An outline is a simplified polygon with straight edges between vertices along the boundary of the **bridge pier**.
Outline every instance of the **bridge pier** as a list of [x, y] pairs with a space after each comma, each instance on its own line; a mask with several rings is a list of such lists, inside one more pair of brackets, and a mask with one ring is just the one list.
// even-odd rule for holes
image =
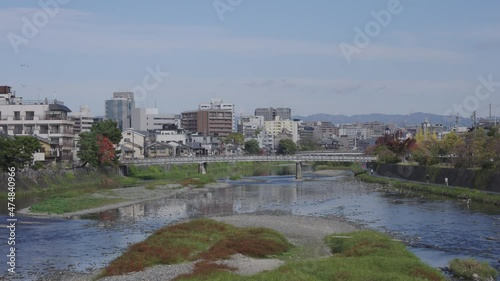
[[199, 163], [198, 170], [199, 174], [205, 174], [207, 173], [206, 168], [206, 162], [204, 163]]
[[118, 166], [117, 172], [118, 176], [127, 176], [129, 175], [129, 171], [128, 166], [124, 165], [120, 165], [122, 166]]
[[295, 178], [298, 179], [302, 179], [302, 163], [301, 161], [297, 161], [296, 164], [296, 173]]

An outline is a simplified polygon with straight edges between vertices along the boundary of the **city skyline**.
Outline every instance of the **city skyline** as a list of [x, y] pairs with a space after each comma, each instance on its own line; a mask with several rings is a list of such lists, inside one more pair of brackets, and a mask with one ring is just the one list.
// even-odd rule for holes
[[[94, 115], [104, 115], [104, 100], [111, 98], [113, 92], [138, 90], [140, 107], [158, 107], [163, 113], [176, 113], [196, 108], [198, 103], [218, 98], [235, 104], [236, 115], [250, 115], [258, 107], [290, 107], [295, 115], [308, 115], [318, 113], [351, 115], [372, 113], [405, 114], [420, 112], [439, 114], [461, 111], [466, 115], [477, 109], [479, 116], [487, 116], [489, 104], [493, 103], [493, 113], [500, 113], [498, 59], [495, 51], [500, 45], [500, 22], [496, 14], [500, 4], [493, 1], [469, 2], [439, 1], [400, 1], [397, 7], [394, 1], [359, 1], [355, 3], [320, 1], [314, 3], [275, 1], [229, 1], [202, 1], [194, 3], [149, 1], [142, 5], [131, 1], [86, 2], [53, 0], [59, 7], [44, 9], [41, 4], [52, 1], [29, 1], [1, 2], [0, 7], [0, 50], [3, 55], [0, 84], [11, 85], [19, 96], [29, 99], [45, 98], [61, 100], [76, 113], [80, 105], [89, 105]], [[358, 30], [365, 31], [378, 17], [380, 31], [370, 37], [366, 46], [354, 43]], [[44, 13], [48, 21], [38, 27], [31, 39], [22, 34], [28, 24]], [[354, 53], [347, 59], [342, 48], [349, 45], [356, 47], [360, 54]], [[479, 84], [488, 92], [476, 93]]]

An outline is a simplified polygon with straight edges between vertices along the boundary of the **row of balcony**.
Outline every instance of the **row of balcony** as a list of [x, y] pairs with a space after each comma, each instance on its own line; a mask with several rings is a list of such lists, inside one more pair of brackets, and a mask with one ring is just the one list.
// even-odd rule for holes
[[70, 129], [56, 130], [31, 130], [27, 129], [23, 130], [15, 129], [13, 131], [14, 134], [19, 135], [23, 135], [44, 134], [66, 134], [73, 135], [74, 133], [74, 131]]
[[4, 116], [0, 117], [0, 121], [29, 121], [50, 120], [71, 121], [65, 116], [55, 114], [48, 114], [44, 116]]

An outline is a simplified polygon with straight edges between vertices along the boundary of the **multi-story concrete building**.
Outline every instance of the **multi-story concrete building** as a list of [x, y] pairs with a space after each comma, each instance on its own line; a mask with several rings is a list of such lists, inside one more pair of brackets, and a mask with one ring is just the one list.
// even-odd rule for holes
[[205, 136], [227, 136], [233, 132], [233, 112], [227, 110], [207, 109], [202, 110], [186, 111], [181, 113], [182, 122], [182, 128], [187, 131], [193, 133], [197, 132]]
[[321, 138], [319, 139], [315, 138], [315, 131], [320, 131], [316, 128], [311, 126], [301, 126], [301, 127], [299, 130], [300, 139], [305, 141], [309, 141], [320, 140]]
[[255, 116], [263, 116], [265, 121], [271, 121], [275, 120], [276, 117], [278, 117], [282, 120], [290, 120], [291, 118], [291, 109], [289, 108], [275, 108], [269, 107], [271, 108], [256, 108], [255, 111]]
[[43, 101], [37, 100], [33, 101], [27, 100], [23, 100], [22, 97], [17, 97], [12, 93], [10, 87], [0, 87], [0, 131], [12, 136], [21, 135], [19, 136], [28, 135], [39, 136], [59, 145], [59, 158], [62, 160], [72, 160], [74, 147], [74, 122], [68, 119], [68, 113], [72, 111], [61, 102], [56, 100], [50, 101], [46, 99]]
[[113, 92], [113, 99], [105, 101], [105, 118], [117, 122], [119, 128], [122, 132], [127, 129], [132, 127], [132, 111], [135, 107], [134, 94], [133, 92]]
[[199, 110], [226, 110], [231, 112], [232, 118], [232, 132], [236, 132], [235, 108], [234, 104], [230, 103], [226, 103], [222, 101], [224, 100], [218, 99], [213, 99], [208, 103], [203, 103], [199, 104]]
[[262, 116], [242, 116], [239, 121], [238, 132], [243, 134], [246, 138], [250, 138], [255, 134], [262, 130], [264, 127], [264, 117]]
[[184, 130], [183, 129], [179, 129], [175, 124], [172, 124], [168, 125], [164, 125], [162, 130], [156, 130], [155, 135], [155, 141], [158, 142], [175, 142], [181, 144], [186, 144], [187, 142], [187, 136]]
[[132, 128], [136, 130], [144, 131], [149, 130], [162, 130], [164, 125], [176, 124], [180, 124], [180, 114], [160, 114], [158, 108], [132, 108]]
[[87, 132], [91, 129], [94, 122], [95, 117], [91, 114], [90, 108], [87, 106], [81, 106], [79, 112], [74, 114], [70, 116], [69, 117], [70, 120], [74, 121], [74, 135], [78, 135], [83, 132]]
[[299, 122], [291, 120], [281, 120], [279, 116], [276, 116], [274, 121], [265, 121], [264, 124], [264, 128], [266, 132], [275, 136], [283, 132], [284, 129], [288, 131], [292, 136], [291, 140], [292, 139], [296, 144], [299, 139], [299, 131], [298, 133]]
[[347, 137], [351, 139], [367, 139], [370, 134], [370, 137], [373, 133], [373, 129], [363, 128], [361, 125], [357, 124], [345, 124], [341, 126], [339, 130], [339, 136], [343, 137], [341, 136]]

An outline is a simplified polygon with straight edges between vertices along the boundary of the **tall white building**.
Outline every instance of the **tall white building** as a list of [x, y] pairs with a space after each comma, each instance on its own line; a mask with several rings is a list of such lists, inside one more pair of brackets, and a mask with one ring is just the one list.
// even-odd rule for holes
[[72, 160], [74, 147], [74, 122], [68, 119], [68, 113], [72, 111], [61, 102], [56, 100], [50, 101], [46, 100], [23, 100], [22, 97], [17, 97], [11, 92], [11, 88], [3, 85], [0, 89], [0, 131], [9, 135], [16, 136], [35, 135], [49, 140], [54, 143], [58, 144], [61, 152], [60, 156], [62, 160]]
[[164, 125], [169, 125], [173, 124], [180, 125], [180, 120], [181, 118], [179, 114], [160, 114], [158, 108], [132, 108], [132, 118], [131, 127], [136, 130], [142, 131], [153, 130], [162, 130]]
[[203, 103], [199, 104], [199, 110], [207, 110], [211, 109], [226, 110], [231, 111], [232, 115], [232, 131], [236, 133], [236, 125], [235, 112], [235, 108], [234, 104], [230, 103], [226, 103], [221, 99], [211, 99], [210, 103]]

